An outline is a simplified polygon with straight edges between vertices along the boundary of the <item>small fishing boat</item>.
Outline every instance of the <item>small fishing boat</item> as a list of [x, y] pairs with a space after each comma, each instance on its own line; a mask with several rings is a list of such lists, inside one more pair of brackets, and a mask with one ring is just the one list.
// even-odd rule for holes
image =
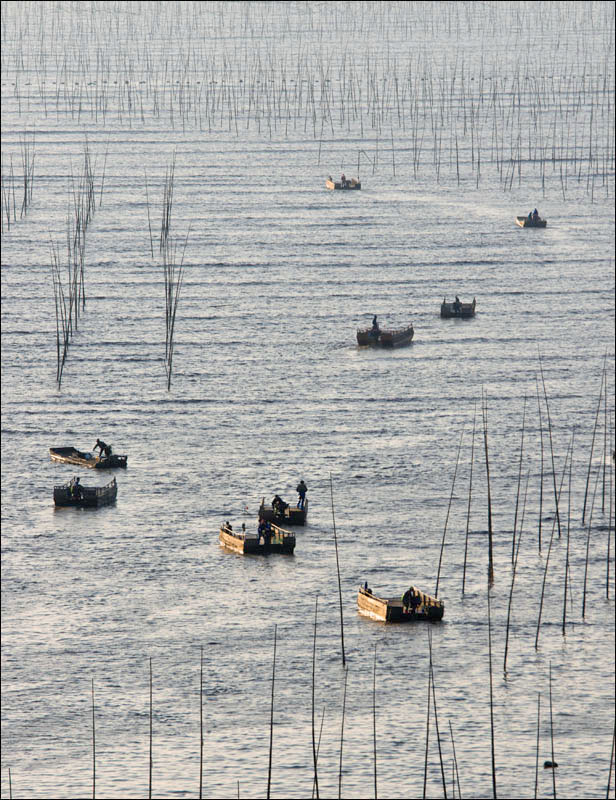
[[80, 451], [73, 447], [54, 447], [49, 449], [51, 460], [57, 462], [73, 464], [79, 466], [95, 469], [114, 468], [127, 466], [127, 456], [114, 454], [100, 457], [91, 452]]
[[441, 305], [440, 315], [444, 318], [458, 317], [463, 318], [469, 318], [475, 316], [476, 298], [473, 299], [472, 303], [464, 303], [456, 301], [449, 303], [444, 299]]
[[414, 334], [414, 329], [412, 323], [408, 327], [396, 330], [379, 330], [375, 333], [373, 328], [357, 330], [357, 342], [359, 346], [363, 346], [391, 348], [407, 345], [412, 341]]
[[516, 216], [515, 220], [517, 225], [522, 228], [545, 228], [547, 225], [547, 220], [540, 218], [534, 219], [528, 216]]
[[361, 189], [361, 182], [353, 178], [338, 181], [334, 181], [330, 176], [326, 181], [326, 187], [330, 190], [357, 190]]
[[405, 601], [401, 597], [389, 598], [381, 598], [374, 595], [370, 589], [365, 586], [359, 588], [357, 600], [359, 614], [363, 615], [382, 622], [410, 622], [419, 620], [440, 621], [444, 614], [444, 603], [437, 599], [420, 591], [415, 587], [411, 586], [403, 596]]
[[115, 477], [107, 485], [100, 487], [90, 487], [82, 486], [73, 479], [65, 484], [54, 487], [54, 502], [56, 506], [67, 506], [96, 507], [109, 504], [115, 501], [117, 494], [117, 485]]
[[288, 524], [289, 525], [298, 525], [302, 526], [306, 524], [308, 508], [308, 500], [305, 500], [303, 508], [284, 504], [281, 512], [279, 505], [276, 509], [270, 505], [265, 505], [263, 497], [259, 510], [259, 517], [265, 521]]
[[271, 531], [270, 539], [259, 533], [258, 529], [247, 531], [244, 524], [241, 529], [235, 530], [228, 521], [221, 525], [219, 539], [221, 545], [236, 552], [243, 554], [265, 554], [272, 553], [293, 554], [296, 540], [293, 533], [273, 524], [270, 525]]

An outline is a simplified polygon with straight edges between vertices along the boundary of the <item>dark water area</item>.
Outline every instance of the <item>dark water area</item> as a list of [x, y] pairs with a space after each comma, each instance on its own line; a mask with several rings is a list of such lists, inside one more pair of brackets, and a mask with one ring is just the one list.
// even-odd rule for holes
[[[491, 797], [490, 639], [497, 792], [502, 797], [553, 796], [551, 730], [559, 797], [601, 797], [614, 796], [614, 572], [614, 16], [610, 3], [239, 3], [2, 3], [2, 797], [81, 798], [92, 794], [92, 680], [95, 697], [97, 797], [137, 798], [148, 794], [150, 658], [153, 678], [152, 797], [199, 796], [200, 660], [203, 647], [204, 797], [266, 797], [274, 626], [277, 632], [271, 797], [313, 796], [312, 671], [315, 602], [318, 598], [314, 708], [320, 797], [337, 797], [343, 694], [347, 679], [341, 797], [374, 796], [373, 667], [376, 652], [376, 740], [378, 797], [423, 797], [430, 635], [437, 716], [431, 710], [426, 796], [443, 796], [437, 720], [448, 796], [456, 796], [454, 748], [462, 797]], [[85, 235], [84, 304], [58, 386], [52, 244], [68, 287], [66, 241], [88, 149], [97, 203]], [[293, 500], [300, 477], [308, 484], [309, 516], [292, 556], [241, 556], [221, 549], [220, 522], [255, 525], [260, 498]], [[49, 447], [71, 445], [88, 450], [99, 436], [129, 457], [127, 470], [117, 470], [118, 501], [100, 509], [53, 508], [53, 487], [78, 473], [85, 485], [104, 485], [110, 475], [50, 462]], [[382, 625], [357, 614], [356, 589], [367, 580], [377, 595], [402, 595], [410, 583], [434, 594], [440, 562], [441, 624]], [[165, 282], [159, 248], [165, 176], [175, 160], [171, 233], [184, 268], [170, 390], [165, 373]], [[356, 334], [376, 313], [383, 328], [415, 327], [412, 345], [391, 351], [357, 348]], [[488, 629], [488, 498], [481, 394], [486, 399], [494, 566]], [[478, 303], [474, 319], [441, 319], [440, 303], [458, 296]], [[358, 174], [361, 192], [327, 192], [325, 177]], [[513, 220], [536, 206], [549, 223], [544, 230], [520, 229]], [[332, 492], [340, 568], [346, 670], [342, 667]], [[25, 153], [33, 163], [32, 202], [21, 216]], [[514, 525], [519, 552], [510, 609]]]

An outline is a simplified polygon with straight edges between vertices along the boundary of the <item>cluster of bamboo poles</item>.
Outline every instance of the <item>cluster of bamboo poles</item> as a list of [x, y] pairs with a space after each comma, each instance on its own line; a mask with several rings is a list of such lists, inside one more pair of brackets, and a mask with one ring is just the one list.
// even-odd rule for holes
[[[178, 264], [177, 239], [171, 236], [175, 167], [175, 152], [171, 163], [166, 169], [163, 192], [162, 214], [158, 248], [163, 270], [165, 293], [165, 367], [167, 379], [167, 389], [170, 390], [173, 365], [175, 328], [179, 300], [183, 283], [184, 273], [184, 259], [190, 231], [189, 226], [183, 245], [181, 257]], [[154, 259], [154, 247], [149, 204], [147, 173], [145, 177], [146, 201], [150, 239], [150, 251]]]
[[21, 171], [21, 181], [16, 178], [14, 170], [12, 156], [9, 157], [9, 170], [5, 176], [4, 166], [0, 166], [0, 233], [10, 230], [11, 226], [17, 222], [17, 184], [21, 183], [22, 191], [18, 194], [21, 198], [19, 218], [21, 219], [27, 212], [32, 200], [34, 181], [35, 149], [35, 134], [26, 132], [20, 137]]
[[[451, 56], [445, 51], [439, 64], [419, 47], [411, 56], [388, 47], [384, 53], [365, 48], [311, 47], [308, 42], [290, 47], [284, 29], [279, 44], [268, 37], [267, 49], [250, 37], [232, 55], [215, 44], [205, 47], [197, 36], [180, 37], [181, 24], [175, 14], [172, 19], [161, 13], [158, 22], [163, 40], [178, 40], [174, 57], [125, 19], [118, 21], [118, 49], [109, 49], [106, 27], [103, 42], [97, 39], [99, 18], [74, 41], [81, 42], [70, 55], [56, 47], [28, 56], [33, 63], [24, 63], [24, 53], [12, 43], [2, 65], [14, 78], [20, 113], [28, 113], [34, 103], [44, 114], [109, 125], [141, 125], [159, 120], [173, 129], [226, 130], [240, 136], [250, 129], [267, 136], [309, 135], [320, 144], [359, 135], [364, 145], [373, 143], [373, 163], [378, 165], [378, 150], [390, 150], [395, 174], [395, 153], [418, 173], [431, 168], [438, 182], [447, 168], [449, 177], [459, 181], [471, 179], [478, 185], [488, 170], [506, 191], [529, 176], [540, 180], [545, 191], [547, 179], [557, 181], [565, 198], [571, 181], [583, 186], [592, 198], [598, 184], [608, 195], [615, 164], [613, 49], [609, 24], [601, 47], [590, 57], [573, 49], [557, 64], [544, 62], [533, 41], [521, 46], [514, 66], [505, 65], [499, 52], [477, 64], [453, 46]], [[217, 26], [205, 14], [209, 34], [216, 30], [215, 42], [223, 42], [228, 19], [222, 14]], [[205, 23], [194, 10], [193, 28], [204, 31]], [[458, 18], [458, 36], [467, 35]], [[32, 86], [34, 74], [38, 83], [38, 96]]]
[[[86, 260], [86, 232], [96, 207], [95, 174], [87, 140], [84, 146], [84, 157], [82, 170], [77, 179], [72, 174], [69, 188], [67, 218], [66, 243], [66, 264], [63, 266], [59, 245], [50, 240], [51, 264], [55, 306], [56, 324], [56, 346], [57, 362], [56, 381], [61, 385], [63, 372], [73, 334], [78, 328], [79, 316], [86, 306], [85, 266]], [[104, 167], [100, 189], [99, 206], [102, 201], [104, 174]]]

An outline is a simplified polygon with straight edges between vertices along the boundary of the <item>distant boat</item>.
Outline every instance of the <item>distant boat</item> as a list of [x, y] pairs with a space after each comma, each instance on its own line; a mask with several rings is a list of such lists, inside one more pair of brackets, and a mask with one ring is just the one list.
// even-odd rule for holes
[[80, 451], [73, 447], [54, 447], [49, 449], [51, 460], [64, 463], [69, 463], [88, 468], [97, 469], [127, 467], [127, 455], [115, 455], [99, 457], [90, 452], [86, 452]]
[[65, 484], [54, 487], [54, 502], [56, 506], [67, 506], [96, 507], [112, 503], [117, 498], [117, 485], [115, 476], [108, 484], [102, 487], [88, 487], [79, 485], [78, 491], [74, 491], [74, 482], [72, 480]]
[[219, 539], [221, 545], [236, 552], [243, 554], [264, 554], [273, 553], [292, 554], [295, 547], [295, 535], [291, 532], [271, 524], [272, 538], [267, 542], [264, 537], [260, 536], [257, 529], [249, 531], [243, 528], [236, 530], [228, 523], [223, 523], [220, 528]]
[[375, 335], [374, 329], [370, 328], [361, 330], [357, 330], [357, 342], [359, 346], [365, 346], [389, 348], [397, 347], [407, 345], [412, 341], [414, 334], [414, 329], [412, 323], [408, 327], [397, 330], [381, 330]]
[[326, 180], [326, 187], [330, 190], [357, 190], [361, 189], [361, 182], [353, 178], [339, 181], [334, 181], [331, 177]]
[[526, 216], [516, 216], [515, 220], [517, 225], [523, 228], [529, 227], [540, 228], [545, 228], [547, 225], [547, 220], [539, 217], [535, 220], [530, 217]]
[[441, 305], [440, 315], [444, 318], [456, 317], [467, 318], [473, 317], [475, 314], [476, 301], [474, 297], [472, 303], [461, 303], [453, 302], [449, 303], [444, 299]]
[[271, 505], [265, 505], [263, 497], [258, 514], [264, 521], [275, 522], [279, 522], [291, 525], [305, 525], [306, 523], [308, 508], [308, 500], [305, 500], [303, 508], [286, 504], [281, 514], [278, 509], [274, 509]]
[[359, 613], [363, 615], [382, 622], [409, 622], [421, 620], [437, 621], [442, 619], [444, 612], [444, 603], [437, 599], [420, 591], [414, 587], [409, 587], [414, 593], [414, 599], [410, 599], [410, 605], [406, 608], [401, 597], [383, 598], [374, 595], [369, 588], [359, 587], [357, 601]]

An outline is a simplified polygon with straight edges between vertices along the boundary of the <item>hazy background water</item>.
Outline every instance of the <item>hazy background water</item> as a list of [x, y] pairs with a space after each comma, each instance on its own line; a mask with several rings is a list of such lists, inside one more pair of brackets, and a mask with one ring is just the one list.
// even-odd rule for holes
[[[149, 658], [153, 669], [153, 797], [197, 797], [199, 784], [199, 658], [204, 651], [204, 797], [266, 796], [274, 624], [278, 631], [272, 796], [305, 797], [312, 795], [311, 687], [315, 600], [317, 596], [316, 733], [324, 715], [319, 761], [320, 796], [337, 796], [343, 673], [330, 491], [332, 481], [339, 548], [348, 679], [343, 759], [343, 797], [373, 796], [372, 671], [376, 646], [378, 796], [422, 796], [429, 650], [427, 626], [383, 627], [356, 614], [356, 587], [366, 579], [377, 592], [400, 595], [411, 582], [433, 593], [460, 435], [464, 435], [445, 541], [439, 591], [447, 606], [443, 623], [431, 626], [438, 720], [449, 794], [453, 794], [451, 724], [463, 796], [492, 796], [487, 615], [487, 497], [480, 408], [486, 390], [496, 566], [491, 606], [497, 792], [512, 797], [534, 796], [538, 691], [541, 695], [540, 764], [551, 757], [548, 678], [551, 665], [556, 786], [560, 797], [605, 797], [614, 727], [614, 573], [612, 448], [614, 348], [614, 7], [607, 3], [257, 3], [2, 3], [2, 796], [27, 797], [82, 797], [91, 794], [91, 680], [95, 689], [98, 797], [142, 797], [148, 792]], [[86, 307], [72, 340], [61, 386], [57, 386], [51, 240], [64, 258], [71, 190], [82, 173], [86, 142], [96, 178], [97, 208], [86, 234]], [[217, 543], [220, 521], [253, 523], [260, 498], [279, 492], [289, 501], [300, 476], [309, 484], [309, 525], [298, 530], [295, 556], [260, 558], [225, 553]], [[50, 445], [91, 446], [99, 435], [129, 457], [114, 506], [92, 511], [53, 508], [52, 489], [76, 470], [49, 462]], [[166, 391], [164, 279], [157, 249], [164, 177], [175, 155], [175, 186], [171, 233], [186, 250], [171, 390]], [[539, 355], [549, 401], [557, 484], [574, 435], [571, 495], [565, 480], [561, 497], [562, 534], [550, 551], [538, 650], [534, 649], [542, 583], [554, 517], [554, 490]], [[511, 617], [507, 676], [503, 668], [522, 420], [527, 398], [521, 489], [530, 477]], [[354, 333], [377, 313], [382, 326], [416, 325], [412, 346], [389, 353], [358, 350]], [[474, 320], [440, 320], [440, 301], [457, 295], [478, 301]], [[605, 363], [609, 389], [597, 426], [585, 527], [581, 521], [595, 417]], [[477, 417], [466, 591], [461, 595], [474, 411]], [[356, 174], [359, 153], [362, 191], [349, 194], [325, 191], [326, 175]], [[443, 793], [433, 717], [429, 750], [428, 797]], [[34, 163], [32, 205], [20, 218], [24, 151], [28, 146]], [[540, 453], [537, 384], [541, 395], [545, 456], [541, 554], [539, 550]], [[519, 230], [513, 218], [536, 206], [549, 221], [546, 230]], [[567, 531], [571, 565], [566, 637], [561, 634]], [[539, 796], [553, 793], [551, 772], [539, 770]], [[84, 484], [105, 483], [108, 475], [81, 473]], [[585, 617], [581, 603], [589, 540]], [[148, 203], [155, 247], [151, 256]]]

